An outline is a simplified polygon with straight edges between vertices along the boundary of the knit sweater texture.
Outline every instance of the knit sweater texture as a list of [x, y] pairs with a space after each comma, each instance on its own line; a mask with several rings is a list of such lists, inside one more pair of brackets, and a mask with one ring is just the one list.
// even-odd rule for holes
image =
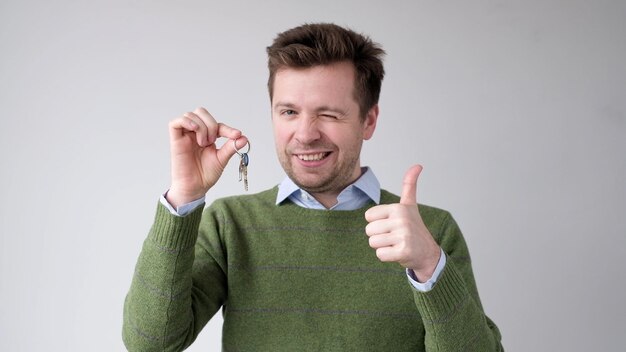
[[[124, 308], [123, 339], [129, 351], [181, 351], [191, 344], [211, 317], [221, 308], [223, 314], [222, 351], [502, 351], [500, 331], [483, 312], [472, 271], [468, 250], [460, 230], [448, 212], [419, 204], [420, 214], [431, 233], [447, 255], [446, 267], [432, 290], [424, 293], [414, 289], [408, 281], [404, 269], [396, 263], [384, 263], [378, 260], [365, 235], [365, 212], [373, 203], [352, 212], [305, 209], [287, 201], [280, 205], [275, 204], [277, 186], [261, 193], [220, 199], [204, 210], [198, 209], [185, 217], [175, 217], [159, 203], [154, 223], [142, 249]], [[398, 203], [397, 196], [382, 189], [381, 204]]]

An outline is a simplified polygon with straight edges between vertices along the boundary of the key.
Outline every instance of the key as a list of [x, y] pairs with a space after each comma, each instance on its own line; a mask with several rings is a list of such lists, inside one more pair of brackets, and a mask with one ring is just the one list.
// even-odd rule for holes
[[240, 154], [239, 173], [239, 182], [240, 180], [241, 182], [243, 178], [245, 192], [246, 191], [248, 191], [248, 187], [247, 168], [249, 163], [249, 159], [248, 154], [244, 152]]
[[245, 191], [248, 191], [248, 186], [247, 169], [249, 162], [249, 158], [248, 153], [251, 147], [249, 140], [247, 143], [247, 150], [244, 152], [239, 152], [237, 148], [236, 140], [233, 140], [234, 147], [235, 149], [235, 153], [240, 156], [239, 171], [239, 179], [240, 183], [243, 179]]

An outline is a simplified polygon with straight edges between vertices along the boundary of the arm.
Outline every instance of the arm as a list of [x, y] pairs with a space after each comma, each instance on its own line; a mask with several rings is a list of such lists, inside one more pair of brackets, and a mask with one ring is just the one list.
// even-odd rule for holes
[[128, 351], [180, 351], [195, 338], [194, 329], [199, 324], [195, 324], [193, 317], [192, 286], [192, 266], [195, 258], [193, 249], [196, 239], [201, 212], [199, 208], [187, 217], [176, 217], [171, 214], [159, 203], [154, 223], [144, 244], [136, 266], [132, 283], [124, 305], [123, 339]]
[[488, 351], [503, 351], [500, 332], [495, 324], [484, 313], [478, 293], [472, 270], [469, 252], [462, 234], [454, 219], [446, 212], [444, 217], [439, 224], [433, 224], [433, 232], [437, 241], [447, 255], [446, 265], [439, 279], [431, 291], [427, 292], [414, 291], [415, 302], [422, 317], [426, 333], [425, 342], [427, 351], [452, 351], [465, 350]]
[[[123, 339], [129, 351], [181, 351], [192, 343], [201, 329], [226, 299], [226, 282], [224, 270], [206, 250], [196, 244], [202, 213], [202, 206], [183, 217], [173, 215], [164, 205], [159, 203], [154, 223], [144, 244], [136, 266], [135, 273], [124, 307]], [[232, 144], [218, 150], [214, 143], [220, 136], [237, 140], [239, 145], [245, 144], [246, 140], [239, 131], [222, 124], [218, 124], [206, 110], [199, 108], [172, 121], [169, 126], [172, 172], [172, 185], [167, 194], [167, 201], [175, 208], [180, 205], [202, 197], [216, 183], [229, 159], [235, 154]], [[216, 221], [214, 227], [218, 231]]]
[[404, 178], [402, 195], [399, 203], [381, 205], [370, 208], [365, 215], [367, 221], [366, 232], [369, 237], [370, 246], [376, 250], [376, 254], [381, 261], [390, 262], [397, 262], [412, 272], [419, 282], [425, 282], [432, 277], [443, 251], [447, 255], [445, 266], [432, 289], [425, 293], [413, 287], [415, 302], [422, 318], [426, 333], [425, 346], [427, 351], [456, 351], [461, 350], [502, 351], [500, 334], [496, 326], [485, 316], [480, 302], [469, 259], [469, 253], [461, 232], [449, 213], [417, 206], [417, 179], [423, 167], [416, 165], [408, 170]]

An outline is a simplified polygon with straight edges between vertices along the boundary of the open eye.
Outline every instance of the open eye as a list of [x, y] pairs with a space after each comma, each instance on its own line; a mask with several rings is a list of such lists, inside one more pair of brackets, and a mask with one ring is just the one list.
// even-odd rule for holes
[[290, 116], [295, 115], [298, 113], [294, 110], [289, 109], [281, 111], [281, 115]]

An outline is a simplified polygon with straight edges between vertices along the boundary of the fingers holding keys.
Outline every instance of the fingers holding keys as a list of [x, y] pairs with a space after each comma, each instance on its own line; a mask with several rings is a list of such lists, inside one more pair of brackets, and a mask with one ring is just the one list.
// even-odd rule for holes
[[188, 112], [184, 114], [179, 118], [173, 121], [171, 127], [179, 130], [179, 137], [181, 132], [193, 132], [197, 144], [201, 147], [206, 147], [214, 143], [217, 138], [217, 126], [218, 124], [214, 118], [203, 108], [198, 108], [192, 112]]
[[227, 138], [234, 141], [234, 142], [229, 141], [222, 146], [217, 152], [217, 156], [221, 163], [225, 166], [233, 155], [240, 149], [245, 147], [248, 142], [247, 137], [243, 136], [240, 131], [224, 124], [220, 123], [218, 125], [218, 136]]
[[188, 112], [183, 115], [183, 118], [187, 124], [192, 128], [192, 130], [195, 134], [195, 139], [198, 145], [202, 147], [206, 147], [212, 144], [210, 136], [214, 125], [216, 124], [215, 120], [209, 121], [200, 117], [199, 115], [192, 112]]
[[[205, 108], [197, 108], [192, 112], [188, 112], [170, 122], [170, 127], [171, 137], [178, 138], [182, 137], [186, 133], [194, 133], [194, 137], [198, 145], [202, 147], [205, 147], [215, 143], [218, 137], [220, 137], [220, 125], [210, 113]], [[237, 138], [241, 135], [240, 131], [229, 127], [227, 135], [222, 136], [229, 138]]]
[[200, 107], [173, 120], [169, 123], [170, 139], [172, 184], [167, 197], [171, 204], [176, 206], [201, 198], [217, 182], [231, 157], [236, 153], [232, 144], [226, 143], [218, 149], [215, 142], [220, 138], [224, 138], [237, 141], [235, 143], [239, 148], [244, 146], [248, 141], [246, 137], [242, 135], [241, 131], [219, 122], [205, 109]]

